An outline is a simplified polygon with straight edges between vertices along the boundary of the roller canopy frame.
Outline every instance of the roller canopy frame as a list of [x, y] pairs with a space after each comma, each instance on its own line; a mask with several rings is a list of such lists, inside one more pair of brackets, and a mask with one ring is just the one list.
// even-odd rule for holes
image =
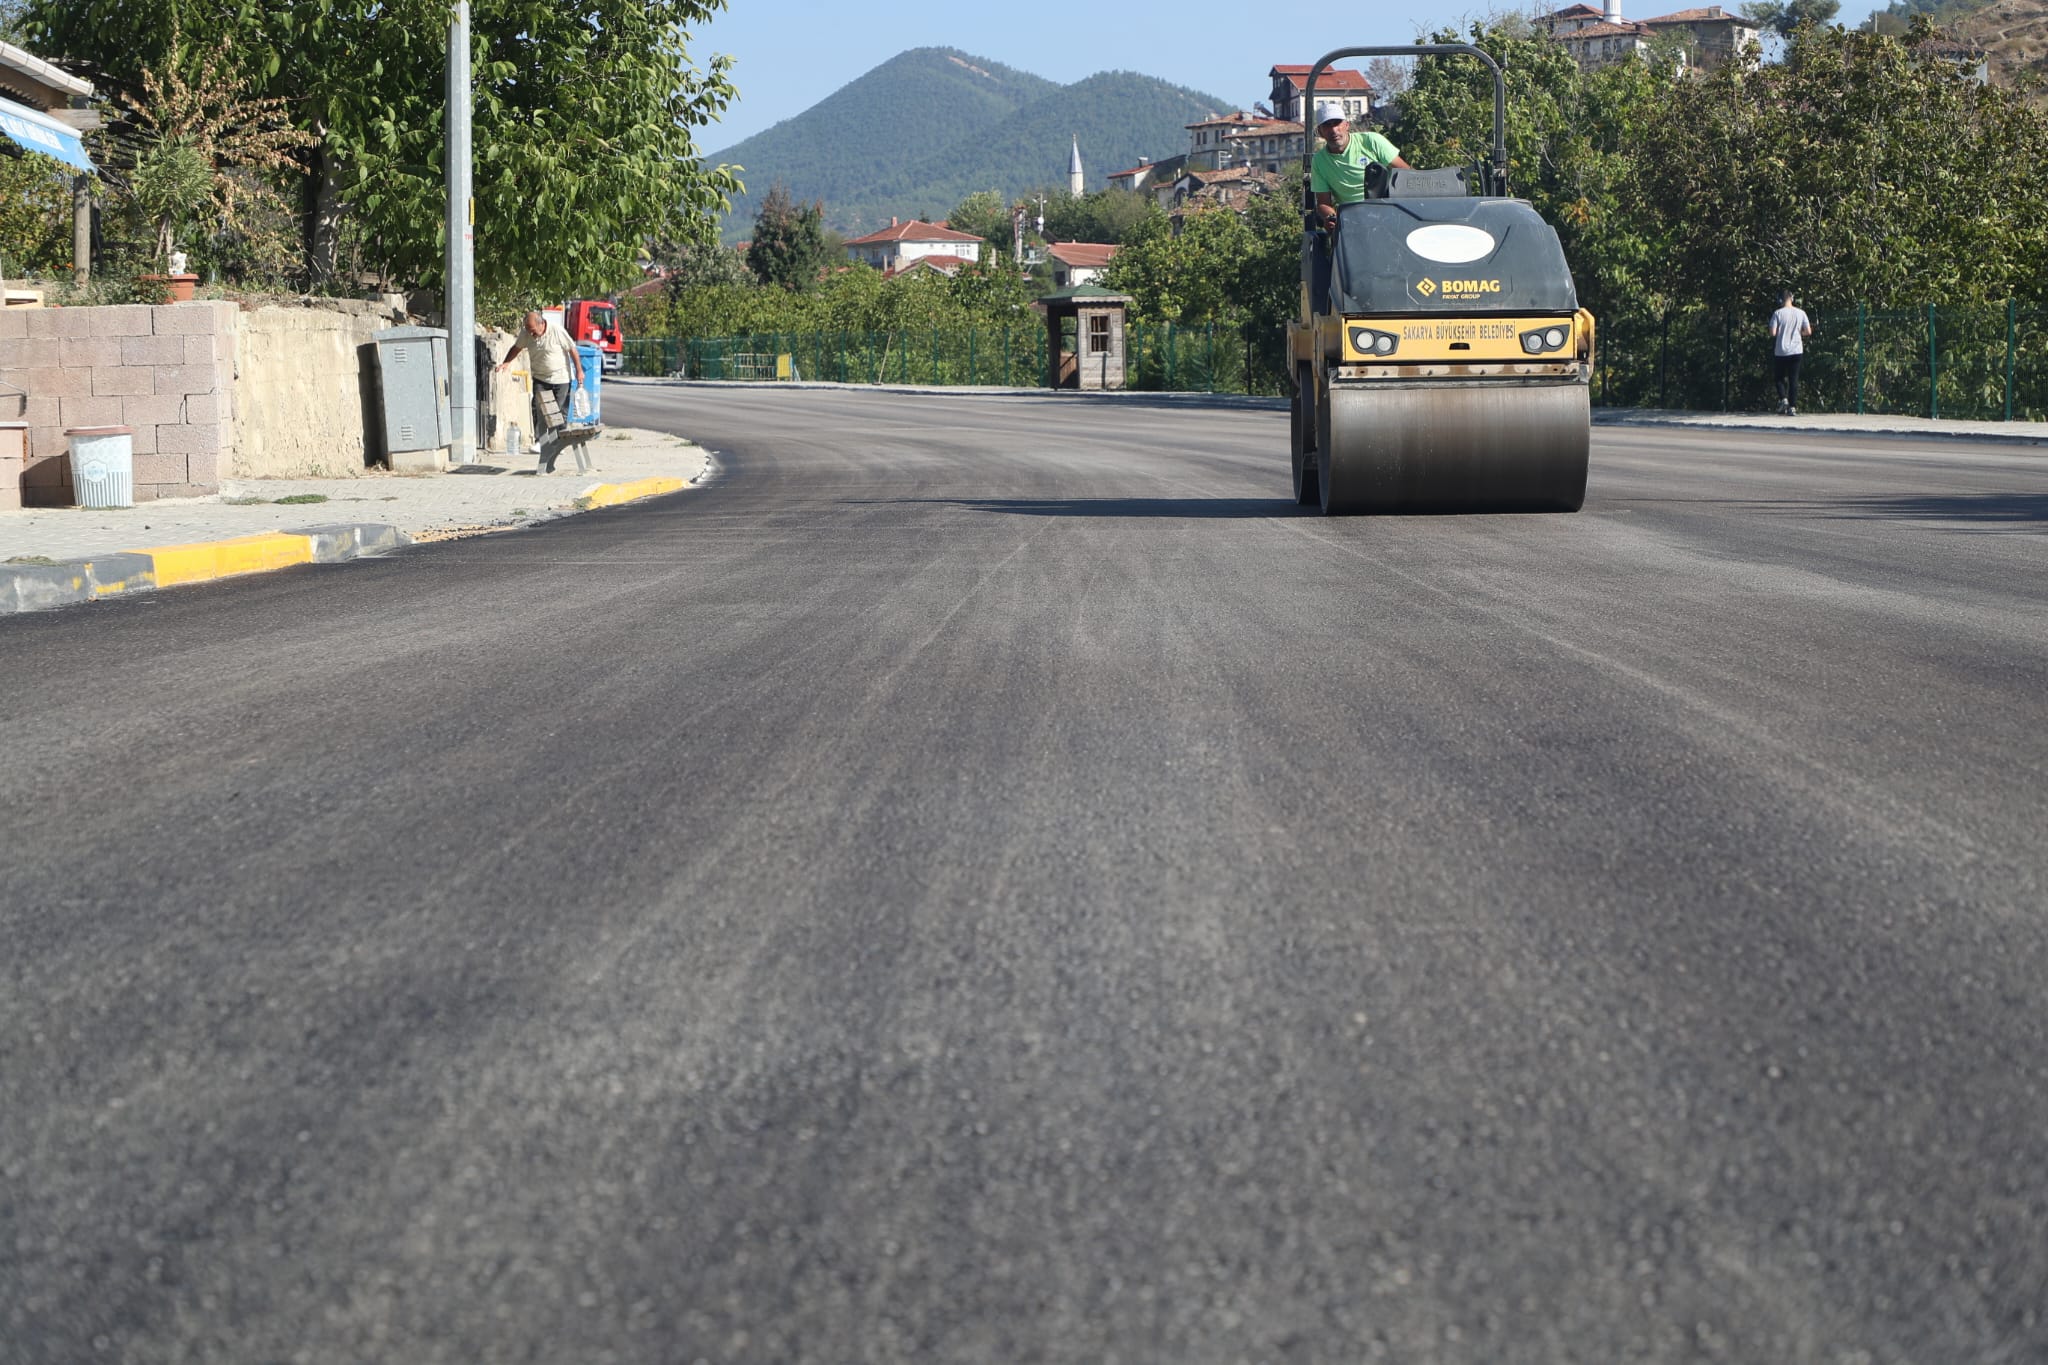
[[1303, 101], [1305, 138], [1302, 164], [1305, 211], [1312, 207], [1308, 189], [1317, 130], [1310, 122], [1314, 118], [1316, 81], [1332, 63], [1358, 57], [1396, 57], [1469, 55], [1478, 59], [1491, 70], [1494, 86], [1494, 124], [1487, 194], [1498, 197], [1508, 197], [1505, 139], [1506, 101], [1504, 72], [1496, 60], [1477, 46], [1465, 43], [1398, 46], [1372, 46], [1341, 48], [1328, 53], [1311, 68], [1304, 90]]

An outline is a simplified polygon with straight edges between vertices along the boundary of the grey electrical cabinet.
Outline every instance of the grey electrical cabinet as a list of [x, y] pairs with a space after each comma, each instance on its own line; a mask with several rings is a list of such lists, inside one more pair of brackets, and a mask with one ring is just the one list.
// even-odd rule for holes
[[451, 443], [451, 424], [447, 389], [448, 379], [447, 332], [442, 329], [399, 325], [374, 333], [378, 360], [383, 427], [384, 447], [396, 464], [406, 452], [437, 451]]

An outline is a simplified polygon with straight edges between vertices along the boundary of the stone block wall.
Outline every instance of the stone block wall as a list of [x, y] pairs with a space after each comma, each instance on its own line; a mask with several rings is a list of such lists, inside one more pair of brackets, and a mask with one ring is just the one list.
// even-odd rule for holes
[[125, 424], [133, 429], [135, 500], [216, 492], [234, 446], [235, 347], [238, 309], [231, 303], [197, 302], [162, 306], [135, 305], [83, 308], [19, 308], [0, 311], [0, 420], [18, 417], [6, 406], [12, 401], [28, 428], [28, 449], [20, 481], [25, 505], [69, 505], [72, 501], [66, 428]]
[[[222, 478], [353, 477], [384, 461], [374, 333], [406, 317], [388, 304], [324, 299], [314, 306], [269, 305], [248, 309], [230, 302], [0, 310], [0, 420], [27, 424], [27, 453], [18, 480], [22, 504], [67, 506], [73, 502], [66, 429], [124, 424], [133, 430], [135, 500], [218, 493]], [[510, 426], [519, 426], [522, 451], [531, 453], [530, 387], [523, 358], [514, 371], [491, 377], [497, 419], [483, 435], [485, 451], [504, 452]], [[490, 355], [503, 356], [513, 338], [490, 332]]]

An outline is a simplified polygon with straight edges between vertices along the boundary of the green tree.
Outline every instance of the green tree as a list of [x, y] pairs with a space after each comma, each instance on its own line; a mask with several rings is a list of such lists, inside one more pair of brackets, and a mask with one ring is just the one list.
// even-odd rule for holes
[[667, 294], [672, 298], [684, 290], [714, 285], [742, 285], [752, 282], [754, 278], [741, 251], [720, 244], [715, 238], [707, 235], [703, 240], [670, 244], [653, 254], [652, 263], [661, 268]]
[[796, 205], [783, 185], [773, 185], [757, 216], [746, 262], [759, 282], [801, 292], [813, 288], [829, 259], [822, 226], [823, 204]]
[[986, 243], [988, 252], [1008, 254], [1013, 250], [1013, 226], [1011, 208], [995, 190], [975, 191], [961, 200], [946, 218], [950, 229], [982, 237]]
[[[633, 279], [643, 240], [680, 235], [688, 220], [719, 211], [740, 183], [731, 169], [702, 166], [690, 134], [718, 114], [733, 95], [727, 58], [696, 66], [687, 51], [687, 30], [722, 8], [723, 0], [566, 0], [542, 7], [527, 0], [473, 0], [471, 17], [476, 258], [479, 291], [545, 298], [600, 291]], [[141, 95], [141, 72], [158, 67], [180, 29], [197, 48], [230, 52], [255, 96], [289, 99], [297, 126], [315, 140], [299, 153], [310, 178], [304, 275], [317, 282], [330, 276], [345, 219], [372, 264], [407, 282], [437, 284], [442, 269], [442, 116], [448, 0], [296, 0], [290, 4], [232, 6], [216, 0], [159, 0], [152, 4], [79, 4], [72, 0], [29, 0], [26, 21], [40, 48], [82, 69], [104, 90]]]
[[[1670, 283], [1668, 223], [1643, 208], [1641, 140], [1645, 126], [1668, 106], [1682, 78], [1675, 60], [1632, 60], [1583, 74], [1561, 44], [1521, 23], [1475, 24], [1469, 34], [1438, 32], [1433, 41], [1470, 41], [1502, 63], [1508, 82], [1506, 142], [1510, 186], [1556, 228], [1573, 268], [1581, 299], [1597, 312], [1620, 303], [1636, 306], [1661, 300]], [[1490, 72], [1469, 57], [1420, 59], [1392, 135], [1412, 164], [1430, 166], [1474, 165], [1487, 157], [1492, 138], [1493, 86]]]
[[2048, 272], [2048, 185], [2037, 171], [2048, 157], [2048, 118], [2011, 92], [1977, 83], [1946, 58], [1923, 48], [1935, 33], [1922, 17], [1904, 41], [1863, 32], [1808, 30], [1784, 63], [1747, 71], [1736, 63], [1673, 87], [1668, 100], [1642, 128], [1639, 177], [1642, 207], [1668, 241], [1667, 267], [1678, 295], [1735, 309], [1754, 307], [1773, 287], [1792, 286], [1818, 302], [1866, 300], [1877, 306], [2042, 297]]
[[40, 154], [24, 152], [15, 155], [0, 147], [0, 266], [12, 274], [53, 273], [69, 267], [72, 248], [72, 209], [71, 184], [74, 173], [68, 166]]
[[289, 236], [289, 204], [277, 184], [299, 170], [292, 153], [314, 140], [290, 124], [285, 100], [250, 95], [247, 79], [233, 70], [223, 49], [195, 49], [173, 33], [174, 41], [158, 68], [142, 72], [142, 97], [120, 96], [121, 110], [106, 139], [115, 149], [107, 167], [109, 176], [125, 177], [128, 191], [145, 214], [151, 233], [149, 255], [160, 268], [182, 234], [186, 247], [215, 247], [227, 238], [257, 244], [255, 254], [282, 257], [281, 240]]
[[1791, 39], [1802, 26], [1824, 27], [1835, 19], [1840, 9], [1839, 0], [1755, 0], [1742, 6], [1740, 11], [1744, 17], [1783, 38]]

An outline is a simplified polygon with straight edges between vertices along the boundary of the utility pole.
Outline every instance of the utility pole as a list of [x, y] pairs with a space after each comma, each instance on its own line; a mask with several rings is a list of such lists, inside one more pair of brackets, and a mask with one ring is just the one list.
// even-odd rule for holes
[[471, 169], [471, 98], [468, 0], [456, 0], [448, 33], [445, 124], [446, 236], [443, 309], [448, 335], [449, 402], [451, 425], [450, 463], [464, 465], [477, 463], [477, 427], [474, 331], [473, 216]]

